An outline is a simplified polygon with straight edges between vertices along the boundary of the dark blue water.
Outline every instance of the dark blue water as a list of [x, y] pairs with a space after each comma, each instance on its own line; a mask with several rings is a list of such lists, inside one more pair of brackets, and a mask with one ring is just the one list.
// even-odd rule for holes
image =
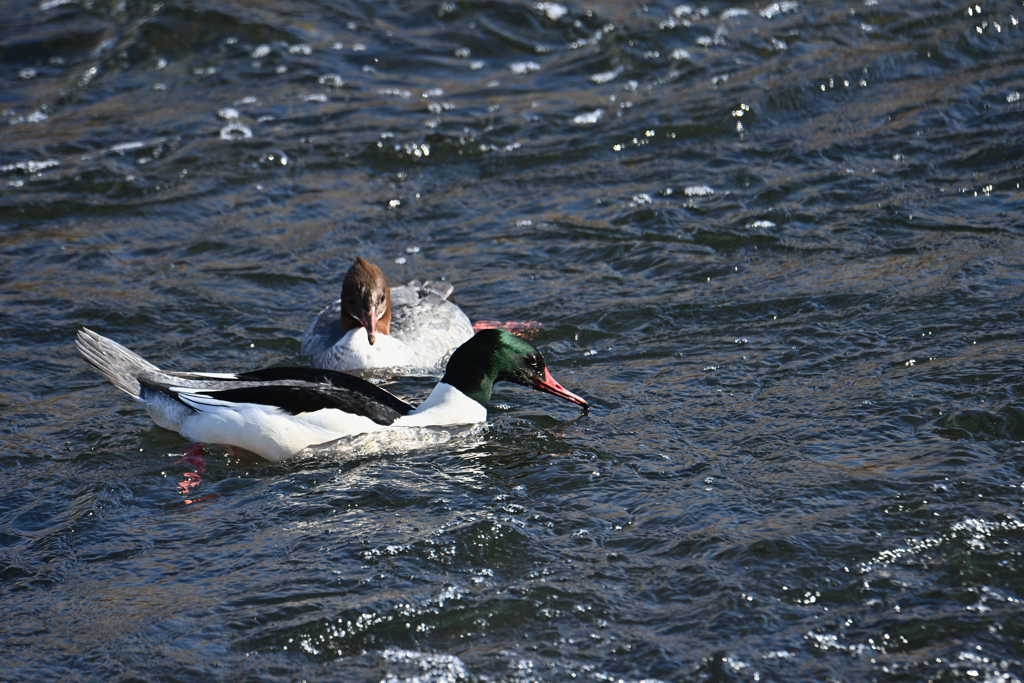
[[[1020, 681], [1024, 676], [1024, 319], [1024, 161], [1024, 6], [1015, 2], [663, 3], [421, 2], [12, 1], [0, 23], [0, 478], [0, 677], [11, 680], [660, 681]], [[226, 371], [300, 362], [298, 338], [358, 254], [381, 265], [390, 282], [446, 277], [470, 318], [540, 322], [534, 339], [562, 384], [592, 401], [591, 415], [516, 386], [497, 389], [485, 433], [410, 450], [350, 458], [310, 457], [274, 466], [206, 448], [204, 472], [183, 457], [190, 444], [160, 427], [82, 362], [72, 347], [76, 329], [86, 325], [170, 369]], [[415, 402], [428, 393], [432, 378], [398, 378], [389, 388]]]

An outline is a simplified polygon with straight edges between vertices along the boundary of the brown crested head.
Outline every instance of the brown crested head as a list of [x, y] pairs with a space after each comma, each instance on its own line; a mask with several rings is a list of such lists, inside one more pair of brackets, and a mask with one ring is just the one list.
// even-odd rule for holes
[[390, 292], [381, 269], [358, 256], [344, 278], [341, 296], [341, 316], [342, 328], [344, 332], [360, 327], [366, 328], [370, 345], [375, 344], [376, 334], [390, 334], [391, 308]]

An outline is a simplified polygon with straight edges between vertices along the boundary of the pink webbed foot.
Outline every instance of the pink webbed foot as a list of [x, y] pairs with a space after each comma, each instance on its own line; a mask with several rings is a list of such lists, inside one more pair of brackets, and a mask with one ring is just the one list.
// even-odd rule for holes
[[186, 464], [200, 473], [205, 472], [206, 468], [205, 451], [202, 445], [198, 444], [191, 444], [185, 451], [183, 457], [175, 461], [173, 465]]
[[[192, 493], [203, 481], [201, 473], [205, 472], [207, 465], [204, 447], [199, 444], [192, 444], [186, 450], [184, 455], [172, 464], [184, 464], [196, 470], [195, 472], [186, 472], [182, 473], [183, 480], [177, 484], [179, 494], [184, 495]], [[210, 494], [197, 498], [184, 500], [185, 505], [216, 497], [216, 494]]]

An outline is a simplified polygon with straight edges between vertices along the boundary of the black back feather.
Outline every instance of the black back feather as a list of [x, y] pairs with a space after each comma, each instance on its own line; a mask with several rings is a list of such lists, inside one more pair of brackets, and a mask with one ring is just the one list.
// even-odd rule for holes
[[[215, 390], [196, 389], [196, 393], [219, 400], [236, 403], [251, 403], [273, 406], [293, 415], [330, 408], [369, 418], [377, 424], [388, 425], [413, 410], [412, 406], [385, 390], [363, 379], [343, 373], [327, 370], [299, 367], [277, 367], [236, 374], [234, 378], [215, 378], [228, 386], [235, 382], [249, 385]], [[177, 398], [170, 389], [140, 377], [140, 384]]]
[[251, 403], [274, 406], [292, 415], [332, 408], [369, 418], [377, 424], [389, 425], [412, 409], [407, 404], [388, 394], [391, 398], [404, 406], [405, 412], [401, 412], [394, 407], [373, 401], [366, 401], [365, 395], [347, 389], [321, 385], [317, 387], [274, 384], [267, 384], [219, 391], [203, 392], [204, 396], [235, 403]]
[[276, 406], [291, 414], [310, 412], [324, 408], [334, 408], [350, 413], [367, 417], [377, 423], [387, 425], [412, 411], [412, 406], [385, 390], [364, 379], [336, 371], [303, 367], [277, 367], [237, 374], [239, 381], [258, 382], [300, 381], [314, 386], [295, 386], [267, 385], [263, 387], [232, 389], [210, 393], [212, 397], [234, 402], [251, 402]]

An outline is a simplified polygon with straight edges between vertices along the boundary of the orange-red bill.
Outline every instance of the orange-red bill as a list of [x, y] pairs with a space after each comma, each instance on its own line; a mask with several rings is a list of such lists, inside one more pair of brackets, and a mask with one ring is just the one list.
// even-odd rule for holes
[[546, 367], [544, 370], [545, 376], [543, 380], [538, 379], [534, 380], [536, 388], [582, 406], [584, 414], [589, 411], [589, 405], [586, 400], [564, 388], [554, 378]]
[[503, 321], [491, 320], [478, 320], [472, 324], [475, 333], [487, 329], [498, 329], [512, 332], [521, 336], [530, 336], [538, 331], [543, 327], [542, 323], [535, 321]]
[[371, 306], [368, 312], [360, 311], [360, 322], [367, 331], [369, 344], [374, 346], [375, 342], [376, 325], [378, 318], [376, 306]]

